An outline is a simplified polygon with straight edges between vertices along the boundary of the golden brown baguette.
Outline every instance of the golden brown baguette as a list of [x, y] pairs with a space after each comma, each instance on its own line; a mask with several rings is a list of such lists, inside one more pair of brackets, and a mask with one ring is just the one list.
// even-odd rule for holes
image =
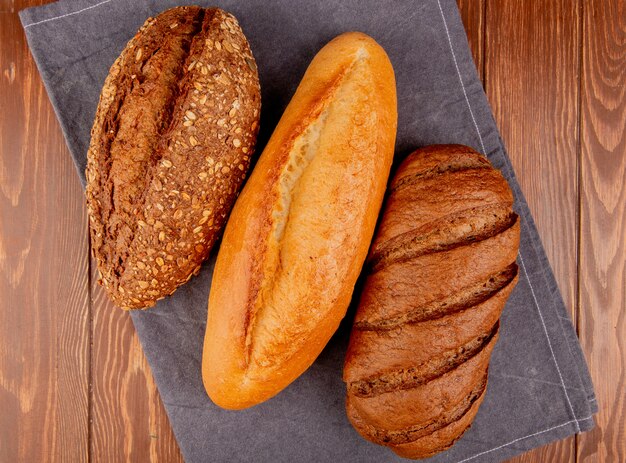
[[344, 380], [347, 385], [347, 414], [355, 429], [368, 440], [386, 446], [405, 458], [425, 458], [448, 448], [468, 429], [485, 395], [489, 358], [498, 336], [500, 314], [517, 281], [516, 259], [519, 243], [519, 219], [512, 209], [513, 197], [506, 181], [484, 158], [469, 147], [457, 145], [438, 145], [416, 151], [402, 163], [390, 186], [390, 191], [378, 230], [367, 260], [368, 274], [359, 303], [344, 366]]
[[395, 81], [392, 66], [383, 49], [371, 38], [361, 33], [346, 33], [329, 42], [315, 57], [268, 143], [234, 208], [227, 225], [215, 267], [210, 295], [203, 359], [203, 377], [206, 390], [213, 401], [224, 408], [239, 409], [257, 404], [277, 394], [308, 368], [324, 347], [344, 316], [368, 249], [382, 201], [393, 155], [397, 119]]
[[233, 16], [217, 8], [177, 7], [149, 19], [130, 41], [112, 66], [103, 88], [93, 127], [88, 155], [86, 196], [90, 220], [91, 241], [102, 283], [113, 301], [122, 308], [146, 308], [173, 291], [197, 272], [218, 237], [247, 170], [256, 139], [260, 106], [260, 91], [256, 67], [246, 39]]

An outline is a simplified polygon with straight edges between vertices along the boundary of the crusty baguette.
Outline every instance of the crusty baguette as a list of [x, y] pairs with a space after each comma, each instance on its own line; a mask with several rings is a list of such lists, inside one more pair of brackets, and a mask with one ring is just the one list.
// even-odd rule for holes
[[485, 395], [490, 354], [498, 337], [500, 314], [517, 281], [516, 257], [519, 244], [519, 219], [512, 209], [513, 198], [506, 181], [483, 157], [470, 148], [457, 145], [440, 145], [418, 150], [403, 162], [390, 186], [390, 191], [378, 231], [367, 260], [368, 274], [359, 303], [344, 366], [344, 380], [347, 385], [347, 414], [354, 427], [368, 440], [389, 447], [399, 455], [409, 458], [425, 458], [450, 447], [470, 425]]
[[197, 272], [218, 237], [247, 170], [256, 139], [260, 107], [260, 91], [256, 67], [247, 41], [234, 17], [217, 8], [177, 7], [149, 19], [127, 45], [113, 65], [104, 84], [94, 122], [88, 155], [86, 196], [89, 214], [92, 246], [103, 284], [112, 300], [122, 308], [146, 308], [173, 291]]
[[329, 42], [315, 57], [268, 143], [229, 218], [215, 267], [210, 295], [203, 359], [203, 379], [208, 394], [216, 404], [229, 409], [240, 409], [260, 403], [278, 393], [308, 368], [324, 347], [344, 316], [368, 249], [382, 201], [393, 155], [397, 118], [395, 83], [392, 66], [383, 49], [371, 38], [361, 33], [346, 33]]

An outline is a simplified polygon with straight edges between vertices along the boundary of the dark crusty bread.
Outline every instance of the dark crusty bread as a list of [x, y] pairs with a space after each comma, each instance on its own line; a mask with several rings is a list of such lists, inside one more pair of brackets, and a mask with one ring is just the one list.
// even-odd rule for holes
[[197, 271], [217, 239], [247, 171], [256, 140], [260, 108], [260, 90], [256, 66], [247, 41], [234, 17], [218, 8], [176, 7], [146, 21], [112, 66], [104, 85], [92, 130], [87, 169], [87, 197], [92, 245], [102, 283], [113, 301], [122, 308], [146, 308], [173, 292]]
[[516, 257], [519, 244], [519, 219], [512, 209], [513, 197], [506, 181], [484, 158], [469, 147], [457, 145], [438, 145], [416, 151], [403, 162], [391, 184], [384, 212], [366, 264], [368, 273], [357, 312], [344, 367], [344, 380], [347, 385], [347, 413], [354, 427], [368, 440], [389, 447], [399, 455], [409, 458], [425, 458], [450, 447], [470, 425], [485, 394], [489, 357], [498, 337], [500, 313], [517, 281]]

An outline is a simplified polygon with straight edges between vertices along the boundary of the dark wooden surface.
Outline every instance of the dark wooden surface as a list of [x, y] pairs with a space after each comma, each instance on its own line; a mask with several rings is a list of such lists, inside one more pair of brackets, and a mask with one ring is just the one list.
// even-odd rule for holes
[[[538, 228], [566, 304], [575, 322], [576, 293], [578, 208], [577, 188], [578, 140], [578, 87], [580, 42], [579, 11], [570, 0], [537, 1], [533, 0], [505, 0], [498, 2], [489, 2], [486, 13], [484, 85], [498, 125]], [[575, 462], [575, 438], [572, 437], [521, 456], [520, 461], [554, 462]]]
[[[25, 0], [0, 0], [0, 461], [164, 461], [182, 461], [153, 380], [128, 315], [112, 307], [94, 281], [82, 191], [53, 112], [27, 46], [16, 12], [20, 9], [47, 1]], [[527, 453], [510, 461], [521, 462], [626, 462], [626, 307], [624, 301], [626, 281], [626, 6], [625, 0], [458, 0], [472, 50], [498, 124], [535, 219], [562, 293], [575, 323], [592, 372], [600, 407], [595, 430]]]

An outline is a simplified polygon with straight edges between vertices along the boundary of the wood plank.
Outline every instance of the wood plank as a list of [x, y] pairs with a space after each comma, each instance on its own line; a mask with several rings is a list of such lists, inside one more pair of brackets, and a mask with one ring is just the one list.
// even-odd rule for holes
[[0, 109], [0, 234], [0, 377], [0, 461], [88, 461], [88, 415], [89, 333], [87, 221], [79, 182], [52, 109], [33, 61], [26, 46], [25, 39], [16, 11], [25, 6], [25, 2], [13, 1], [0, 16]]
[[151, 373], [129, 315], [109, 302], [103, 289], [96, 284], [95, 263], [92, 259], [91, 263], [92, 273], [93, 320], [92, 377], [92, 437], [91, 448], [92, 462], [130, 461], [153, 462], [179, 462], [183, 461]]
[[[76, 345], [64, 345], [58, 373], [59, 377], [65, 376], [65, 380], [45, 379], [51, 373], [45, 369], [50, 369], [51, 359], [54, 357], [52, 345], [55, 339], [54, 329], [61, 333], [64, 328], [66, 333], [59, 337], [60, 340], [66, 340], [73, 336], [77, 339], [89, 339], [83, 336], [69, 333], [82, 325], [75, 323], [74, 313], [85, 314], [78, 310], [79, 305], [74, 302], [66, 290], [67, 285], [63, 280], [72, 281], [67, 274], [68, 267], [79, 258], [71, 253], [81, 246], [81, 238], [84, 244], [86, 234], [78, 234], [79, 239], [73, 239], [73, 232], [70, 229], [74, 213], [72, 198], [82, 200], [80, 192], [76, 194], [77, 180], [73, 187], [70, 181], [76, 177], [65, 171], [71, 171], [72, 166], [40, 84], [38, 90], [36, 73], [28, 69], [28, 64], [20, 65], [19, 60], [28, 56], [28, 52], [23, 49], [15, 60], [6, 60], [7, 49], [10, 55], [11, 47], [4, 46], [7, 42], [5, 34], [15, 34], [15, 27], [12, 29], [5, 27], [7, 14], [0, 15], [0, 41], [4, 45], [0, 52], [0, 68], [3, 73], [3, 83], [10, 81], [15, 74], [12, 85], [19, 85], [29, 87], [15, 92], [15, 87], [6, 85], [0, 86], [0, 103], [4, 107], [13, 108], [5, 105], [5, 98], [21, 98], [37, 111], [32, 111], [29, 117], [21, 114], [29, 111], [20, 107], [12, 113], [13, 120], [22, 121], [18, 125], [28, 127], [24, 123], [27, 117], [33, 122], [25, 135], [31, 145], [37, 145], [35, 148], [26, 144], [22, 149], [26, 154], [32, 153], [32, 158], [25, 158], [24, 165], [15, 167], [12, 163], [16, 158], [10, 154], [15, 151], [15, 136], [13, 135], [16, 123], [0, 118], [0, 146], [2, 147], [3, 156], [0, 158], [0, 217], [10, 219], [0, 224], [0, 294], [10, 294], [9, 300], [0, 301], [0, 393], [7, 397], [1, 397], [0, 402], [11, 405], [8, 413], [3, 409], [3, 414], [0, 414], [0, 442], [7, 445], [0, 446], [0, 461], [44, 459], [43, 456], [60, 455], [62, 461], [80, 461], [84, 454], [81, 450], [83, 440], [80, 430], [88, 429], [84, 426], [82, 427], [72, 424], [80, 420], [72, 418], [75, 414], [73, 410], [77, 410], [84, 406], [85, 411], [88, 408], [70, 392], [77, 389], [75, 382], [75, 372], [63, 369], [71, 364], [78, 370], [85, 367], [72, 354], [76, 350]], [[103, 342], [98, 355], [93, 357], [103, 357], [98, 364], [104, 371], [93, 371], [98, 378], [94, 381], [94, 398], [96, 397], [95, 389], [104, 393], [102, 397], [98, 396], [100, 404], [94, 404], [94, 412], [104, 417], [96, 423], [95, 420], [91, 430], [97, 437], [92, 446], [92, 455], [100, 457], [97, 452], [104, 449], [110, 451], [109, 445], [112, 442], [122, 442], [123, 452], [111, 451], [111, 460], [133, 458], [147, 459], [149, 454], [151, 460], [181, 461], [153, 383], [130, 322], [122, 312], [115, 310], [107, 304], [99, 290], [94, 289], [95, 305], [98, 306], [98, 316], [93, 319], [101, 324], [103, 331], [109, 330], [95, 342]], [[583, 232], [585, 232], [584, 226], [588, 225], [590, 235], [593, 230], [590, 224], [604, 224], [596, 235], [601, 236], [594, 241], [595, 247], [592, 249], [595, 253], [589, 253], [589, 264], [585, 264], [586, 244], [583, 240], [583, 260], [581, 264], [583, 272], [587, 266], [590, 268], [588, 278], [581, 274], [581, 291], [587, 291], [587, 296], [582, 299], [581, 332], [583, 336], [583, 345], [588, 349], [595, 349], [598, 363], [602, 360], [601, 353], [607, 351], [615, 353], [620, 351], [608, 344], [600, 346], [598, 337], [603, 338], [598, 322], [608, 323], [602, 319], [594, 320], [593, 314], [585, 314], [584, 307], [592, 307], [596, 310], [611, 301], [602, 290], [600, 284], [589, 283], [590, 288], [584, 288], [585, 282], [597, 277], [596, 271], [606, 281], [608, 271], [613, 272], [614, 278], [610, 282], [624, 283], [623, 266], [614, 271], [618, 262], [624, 262], [624, 246], [617, 250], [613, 259], [606, 258], [606, 253], [601, 253], [605, 248], [599, 246], [602, 243], [602, 232], [611, 236], [624, 236], [623, 215], [613, 228], [610, 221], [607, 227], [607, 217], [599, 217], [602, 211], [596, 211], [597, 205], [603, 206], [605, 198], [603, 194], [613, 190], [599, 187], [593, 183], [608, 173], [597, 167], [598, 160], [588, 157], [589, 184], [598, 189], [593, 194], [598, 201], [591, 201], [583, 195], [583, 211], [587, 210], [588, 220], [583, 213]], [[620, 364], [617, 356], [617, 364], [621, 366], [621, 375], [616, 379], [612, 390], [607, 390], [605, 395], [603, 389], [597, 388], [601, 397], [604, 395], [610, 398], [612, 393], [615, 400], [610, 401], [610, 404], [603, 408], [614, 407], [618, 411], [614, 428], [600, 428], [600, 435], [597, 432], [582, 437], [591, 436], [588, 443], [583, 438], [579, 456], [590, 461], [609, 461], [612, 456], [618, 459], [616, 461], [624, 460], [624, 448], [623, 436], [620, 442], [619, 435], [613, 432], [623, 429], [624, 401], [619, 402], [619, 385], [623, 391], [623, 356]], [[480, 35], [469, 25], [475, 23], [476, 19], [472, 19], [481, 8], [475, 5], [482, 2], [470, 2], [469, 0], [459, 0], [466, 26], [469, 29], [469, 38], [477, 64], [482, 61], [481, 49], [476, 43], [480, 43]], [[50, 289], [40, 291], [49, 279], [33, 270], [39, 267], [36, 262], [47, 262], [48, 268], [56, 278], [53, 281], [56, 287], [53, 300], [51, 302]], [[533, 457], [534, 451], [529, 459], [523, 461], [562, 461], [560, 445], [546, 447], [540, 457]], [[23, 341], [16, 342], [16, 333], [4, 332], [17, 323], [21, 328], [22, 324], [30, 326], [25, 338], [38, 347], [29, 347], [24, 351]], [[7, 361], [16, 352], [24, 370], [29, 375], [15, 378], [10, 376], [13, 371], [10, 366], [7, 370]], [[29, 312], [37, 312], [43, 307], [48, 311], [36, 319], [28, 319], [28, 314], [11, 314], [6, 308], [30, 305]], [[33, 389], [42, 383], [50, 386], [41, 388], [46, 398], [52, 398], [50, 409], [34, 411], [39, 404], [36, 392], [40, 392], [39, 389]], [[528, 132], [531, 135], [539, 128], [539, 123], [534, 127], [528, 121], [529, 116], [523, 112], [516, 119], [526, 121], [524, 127], [532, 129]], [[58, 214], [59, 204], [63, 204], [63, 223], [54, 223], [49, 219], [53, 212]], [[520, 92], [512, 92], [511, 94], [503, 93], [500, 98], [515, 103], [509, 103], [508, 108], [519, 112], [518, 103], [515, 99], [507, 100], [510, 96]], [[29, 412], [22, 415], [18, 409], [21, 397], [25, 397], [27, 403], [33, 404]], [[611, 127], [611, 123], [596, 114], [594, 117], [588, 117], [591, 129], [594, 129], [596, 121]], [[20, 261], [25, 269], [18, 280], [19, 292], [8, 286], [10, 283], [15, 283], [16, 272], [19, 273]], [[146, 444], [145, 430], [152, 434], [152, 430], [157, 430], [158, 442]], [[116, 377], [114, 371], [106, 371], [107, 364], [120, 364], [124, 372]], [[27, 196], [23, 191], [37, 191], [39, 194], [45, 191], [45, 198], [24, 199]], [[534, 200], [529, 199], [536, 218], [539, 221], [539, 214], [533, 208], [541, 206], [540, 195], [536, 195]], [[518, 174], [530, 173], [530, 179], [526, 181], [531, 184], [536, 181], [537, 172], [517, 168]], [[108, 414], [122, 417], [122, 428], [106, 421], [113, 418], [106, 418]], [[612, 369], [606, 367], [607, 361], [592, 369], [596, 377], [600, 371], [604, 374]], [[596, 65], [601, 56], [601, 45], [595, 44], [597, 56], [592, 61], [589, 61], [589, 69]], [[589, 28], [591, 34], [597, 33], [596, 31], [603, 24], [591, 21], [594, 19], [588, 16], [585, 17], [591, 22]], [[65, 300], [68, 301], [62, 314], [50, 309], [56, 304], [58, 306]], [[588, 78], [590, 99], [593, 100], [596, 82]], [[501, 39], [503, 25], [495, 24], [495, 30], [500, 36], [494, 35], [494, 43]], [[597, 254], [604, 258], [604, 265], [601, 270], [595, 270]], [[595, 153], [596, 133], [590, 139], [588, 153]], [[545, 234], [547, 232], [553, 237], [559, 233], [550, 233], [550, 227], [539, 225], [545, 243]], [[19, 436], [26, 436], [29, 448], [20, 450], [23, 452], [21, 455], [17, 450], [25, 446], [20, 442]], [[561, 30], [559, 33], [563, 33], [563, 24], [567, 29], [573, 26], [564, 22], [566, 18], [559, 22], [554, 27]], [[548, 250], [548, 254], [554, 266], [555, 256], [557, 261], [561, 253]], [[502, 118], [511, 117], [502, 111], [496, 115], [501, 127], [504, 130]], [[58, 249], [42, 249], [42, 243], [54, 242]], [[614, 329], [621, 328], [623, 333], [623, 306], [621, 307], [622, 318], [617, 320]], [[495, 54], [518, 63], [524, 60], [518, 57]], [[39, 436], [41, 446], [32, 446], [32, 434]], [[489, 87], [491, 100], [496, 110], [501, 108], [495, 104], [492, 93], [499, 93], [497, 90]], [[588, 339], [585, 336], [588, 324], [591, 330], [596, 329], [595, 339], [590, 334]], [[525, 160], [518, 151], [518, 159], [513, 161], [516, 166], [521, 165]], [[507, 138], [515, 135], [505, 135], [511, 155], [513, 155], [513, 144]], [[9, 2], [11, 8], [5, 10], [5, 4], [2, 4], [2, 12], [20, 9], [14, 8], [14, 1]], [[30, 215], [13, 211], [17, 207], [28, 209]], [[550, 59], [550, 49], [543, 48], [544, 60]], [[523, 75], [524, 85], [534, 86], [532, 82], [529, 83], [527, 75]], [[32, 257], [49, 253], [50, 260]], [[599, 106], [595, 101], [593, 105], [588, 105], [597, 109], [599, 115], [603, 106]], [[509, 43], [509, 52], [515, 52], [515, 42]], [[75, 288], [82, 285], [76, 280], [71, 290], [78, 294]], [[566, 30], [561, 46], [568, 46]], [[624, 204], [623, 188], [617, 204]], [[539, 107], [549, 111], [549, 104], [542, 102]], [[59, 160], [64, 161], [64, 167], [51, 164]], [[552, 82], [560, 79], [562, 82], [566, 76], [554, 76]], [[538, 19], [534, 15], [530, 26], [538, 24]], [[39, 341], [38, 338], [46, 337], [52, 344]], [[149, 418], [134, 421], [137, 414]], [[543, 163], [558, 162], [552, 159], [541, 159]], [[543, 74], [535, 74], [545, 82], [545, 68]], [[556, 274], [563, 291], [563, 278]], [[623, 141], [616, 145], [622, 147], [621, 156], [624, 158]], [[56, 399], [60, 404], [64, 400], [67, 406], [54, 405]], [[23, 77], [30, 72], [30, 84]], [[554, 41], [549, 45], [552, 49], [559, 44]], [[509, 121], [509, 130], [513, 131], [514, 123]], [[12, 175], [16, 172], [23, 172], [17, 176], [17, 182]], [[18, 206], [13, 206], [13, 198], [17, 197]], [[619, 85], [614, 87], [624, 89], [623, 79]], [[64, 232], [55, 231], [57, 226], [63, 227]], [[42, 117], [35, 120], [32, 114], [40, 114]], [[541, 101], [541, 92], [533, 95]], [[624, 172], [624, 166], [616, 168], [618, 172]], [[543, 18], [542, 28], [550, 18]], [[43, 349], [45, 355], [38, 356], [39, 350]], [[619, 12], [613, 13], [613, 18], [619, 18]], [[147, 411], [141, 410], [141, 403], [147, 407]], [[594, 37], [587, 36], [589, 42], [595, 41]], [[624, 183], [614, 183], [613, 187], [616, 188]], [[623, 294], [614, 300], [623, 301]], [[506, 75], [500, 77], [501, 81], [506, 82]], [[11, 247], [7, 249], [6, 243], [11, 240]], [[61, 410], [64, 421], [58, 418]], [[500, 5], [492, 1], [488, 6]], [[623, 134], [623, 126], [616, 133]], [[63, 270], [67, 276], [59, 278]], [[29, 349], [37, 349], [37, 356]], [[620, 107], [623, 122], [623, 104]], [[17, 259], [17, 268], [11, 259]], [[108, 434], [114, 428], [116, 435]], [[111, 404], [106, 397], [114, 398]], [[21, 45], [11, 45], [23, 48], [23, 38]], [[528, 188], [522, 184], [528, 196]], [[604, 454], [598, 448], [605, 447]], [[67, 239], [64, 241], [60, 238], [62, 234]], [[54, 264], [62, 261], [67, 265]], [[57, 201], [55, 204], [51, 200], [53, 196]], [[602, 398], [600, 399], [601, 406], [605, 405]], [[561, 121], [561, 126], [570, 127]], [[530, 109], [530, 103], [523, 109]], [[27, 173], [24, 165], [30, 167]], [[551, 6], [551, 11], [555, 11], [555, 6]], [[11, 133], [11, 137], [6, 137], [6, 133]], [[552, 112], [560, 111], [553, 107]], [[32, 138], [36, 133], [39, 139]], [[586, 178], [583, 165], [583, 178]], [[115, 403], [125, 405], [116, 407]], [[586, 60], [591, 60], [590, 56], [586, 56]], [[19, 419], [16, 419], [17, 413], [20, 413]], [[137, 451], [136, 446], [144, 450]], [[611, 137], [604, 134], [604, 139]], [[542, 120], [544, 122], [554, 115]], [[42, 146], [42, 141], [46, 142], [45, 146]], [[29, 290], [21, 286], [27, 285]], [[596, 386], [598, 387], [598, 379], [596, 378]], [[606, 418], [607, 425], [611, 422]], [[538, 41], [542, 46], [545, 46], [541, 41]], [[545, 136], [545, 130], [540, 133]], [[32, 207], [28, 201], [33, 201]], [[556, 119], [552, 121], [554, 127]], [[24, 224], [31, 224], [31, 228]], [[569, 171], [569, 168], [565, 168], [564, 171]], [[603, 267], [607, 272], [601, 271]], [[54, 386], [55, 381], [60, 381]], [[16, 399], [11, 399], [12, 394]], [[603, 435], [608, 432], [608, 437]], [[603, 220], [595, 220], [595, 217]]]
[[17, 12], [25, 8], [30, 7], [37, 6], [48, 3], [55, 0], [0, 0], [0, 13], [4, 13], [17, 14]]
[[[574, 318], [576, 299], [578, 198], [577, 194], [579, 46], [579, 11], [576, 3], [565, 0], [548, 2], [535, 0], [491, 0], [486, 6], [485, 86], [498, 125], [531, 210], [566, 304]], [[516, 462], [575, 461], [575, 437], [570, 438], [525, 454], [512, 460]]]
[[579, 437], [578, 458], [579, 462], [626, 462], [626, 194], [626, 2], [622, 0], [593, 0], [583, 4], [583, 56], [581, 98], [581, 254], [579, 279], [580, 297], [580, 337], [591, 371], [600, 408], [594, 430]]
[[479, 75], [484, 83], [484, 54], [485, 14], [486, 0], [457, 0], [458, 5], [463, 23], [468, 37], [469, 44]]

